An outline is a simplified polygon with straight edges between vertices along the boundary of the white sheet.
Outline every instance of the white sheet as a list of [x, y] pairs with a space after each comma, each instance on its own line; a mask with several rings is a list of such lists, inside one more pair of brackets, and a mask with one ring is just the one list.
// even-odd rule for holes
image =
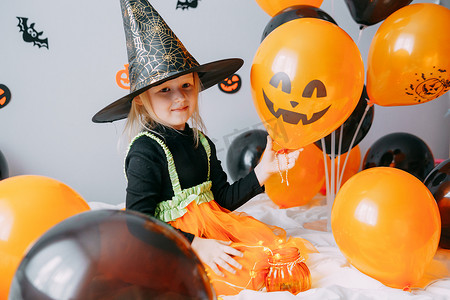
[[[450, 299], [450, 250], [439, 248], [432, 263], [440, 266], [439, 274], [432, 268], [426, 272], [424, 281], [429, 283], [422, 289], [415, 289], [411, 292], [407, 292], [397, 289], [387, 287], [380, 282], [362, 273], [351, 265], [342, 254], [336, 244], [331, 232], [318, 231], [304, 228], [305, 223], [321, 220], [326, 223], [327, 212], [324, 197], [316, 197], [308, 205], [285, 209], [281, 209], [268, 198], [266, 194], [260, 194], [238, 209], [266, 223], [284, 228], [288, 235], [301, 237], [310, 241], [319, 252], [310, 254], [308, 265], [311, 271], [312, 283], [311, 289], [295, 296], [288, 292], [258, 292], [246, 290], [235, 296], [224, 296], [222, 300], [264, 300], [268, 299], [285, 300], [310, 299], [314, 300], [333, 299], [368, 299], [372, 300], [403, 299], [423, 300], [428, 299], [439, 300]], [[121, 204], [115, 206], [97, 202], [90, 202], [91, 209], [113, 208], [120, 209], [125, 206]]]

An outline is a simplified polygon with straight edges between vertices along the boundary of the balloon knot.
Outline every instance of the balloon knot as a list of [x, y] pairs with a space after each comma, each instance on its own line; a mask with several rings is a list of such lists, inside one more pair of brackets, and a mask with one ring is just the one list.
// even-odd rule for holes
[[366, 98], [368, 108], [369, 107], [370, 107], [374, 105], [375, 103], [371, 100], [368, 98]]
[[410, 286], [408, 285], [409, 286], [405, 286], [403, 289], [403, 291], [410, 292], [412, 292], [412, 290]]

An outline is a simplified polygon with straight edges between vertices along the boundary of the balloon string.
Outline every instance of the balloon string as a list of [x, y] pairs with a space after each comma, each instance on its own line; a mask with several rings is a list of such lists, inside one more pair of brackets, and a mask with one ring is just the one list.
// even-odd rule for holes
[[331, 231], [331, 214], [332, 200], [330, 192], [330, 173], [328, 169], [327, 158], [326, 146], [324, 138], [321, 138], [321, 143], [322, 145], [324, 162], [325, 174], [326, 195], [327, 209], [327, 231]]
[[[339, 174], [341, 159], [342, 146], [343, 132], [343, 127], [341, 124], [340, 129], [340, 131], [338, 147], [338, 157], [337, 168], [336, 173]], [[339, 183], [336, 187], [336, 195], [339, 190], [340, 186]], [[339, 176], [337, 178], [339, 181]]]
[[365, 25], [361, 25], [359, 29], [359, 32], [357, 42], [356, 44], [359, 48], [359, 44], [362, 36], [363, 31], [367, 26]]
[[333, 151], [331, 151], [331, 165], [330, 170], [331, 168], [330, 177], [331, 187], [329, 191], [327, 191], [327, 194], [330, 194], [329, 200], [327, 203], [327, 213], [328, 211], [327, 218], [328, 219], [327, 226], [327, 231], [331, 231], [331, 211], [335, 197], [336, 172], [335, 167], [335, 156], [334, 152], [335, 146], [335, 134], [334, 130], [331, 134], [331, 149], [333, 149]]
[[[330, 188], [329, 176], [327, 160], [326, 149], [325, 139], [323, 138], [321, 138], [321, 143], [323, 151], [324, 164], [325, 174], [325, 179], [326, 191], [328, 191]], [[329, 195], [328, 192], [326, 193], [327, 201], [328, 202]]]
[[[275, 156], [275, 157], [277, 164], [279, 174], [281, 178], [281, 183], [285, 182], [284, 181], [283, 175], [281, 170], [280, 163], [278, 158], [278, 154], [284, 154], [286, 160], [286, 164], [288, 164], [288, 160], [286, 152], [288, 151], [286, 149], [282, 149], [276, 152], [278, 153]], [[288, 175], [288, 170], [286, 167], [286, 185], [289, 186]]]
[[335, 186], [336, 180], [335, 175], [336, 177], [335, 162], [335, 134], [334, 130], [331, 134], [331, 147], [332, 151], [330, 151], [331, 165], [330, 170], [331, 168], [331, 173], [330, 171], [331, 177], [331, 194], [334, 199]]
[[[286, 168], [286, 185], [289, 186], [288, 175], [288, 170], [290, 169]], [[285, 152], [284, 154], [286, 161], [287, 167], [288, 165], [288, 160], [287, 155]]]
[[368, 111], [373, 104], [370, 104], [368, 101], [368, 105], [367, 105], [358, 125], [351, 141], [349, 148], [348, 153], [344, 161], [343, 167], [341, 172], [339, 176], [338, 177], [338, 186], [340, 186], [342, 181], [346, 165], [350, 155], [350, 152], [356, 139], [356, 137], [364, 120], [366, 116]]
[[[287, 186], [289, 186], [288, 175], [289, 168], [288, 167], [289, 163], [287, 154], [288, 152], [288, 150], [283, 148], [283, 149], [278, 150], [275, 156], [275, 157], [277, 164], [278, 171], [281, 178], [281, 183], [285, 182], [284, 181], [283, 175], [281, 170], [280, 163], [278, 157], [279, 154], [284, 154], [284, 155], [286, 162], [286, 171], [285, 169], [286, 175], [286, 179], [285, 179]], [[300, 154], [304, 149], [305, 148], [300, 148], [299, 150]]]

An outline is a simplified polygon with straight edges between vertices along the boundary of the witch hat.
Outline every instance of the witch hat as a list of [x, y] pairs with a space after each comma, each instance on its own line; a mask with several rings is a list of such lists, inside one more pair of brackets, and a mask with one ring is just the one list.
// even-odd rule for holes
[[201, 82], [202, 90], [209, 88], [236, 72], [243, 65], [243, 60], [235, 58], [220, 60], [200, 65], [184, 46], [158, 13], [147, 0], [120, 0], [126, 39], [129, 68], [130, 93], [107, 106], [93, 116], [92, 121], [98, 123], [111, 122], [126, 118], [130, 110], [133, 98], [154, 86], [188, 73], [197, 72]]

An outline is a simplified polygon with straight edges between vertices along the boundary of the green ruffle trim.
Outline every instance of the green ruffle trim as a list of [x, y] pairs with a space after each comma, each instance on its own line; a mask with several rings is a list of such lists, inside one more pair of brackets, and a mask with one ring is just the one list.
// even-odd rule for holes
[[211, 190], [212, 183], [209, 178], [210, 176], [210, 163], [211, 149], [208, 141], [204, 135], [199, 131], [199, 139], [207, 154], [208, 164], [208, 168], [207, 181], [193, 187], [182, 190], [176, 170], [173, 157], [170, 151], [163, 141], [155, 135], [149, 132], [145, 131], [138, 134], [129, 145], [128, 152], [133, 144], [139, 137], [146, 136], [153, 139], [161, 146], [165, 153], [167, 159], [169, 175], [174, 193], [172, 199], [161, 202], [157, 204], [155, 212], [155, 217], [165, 222], [173, 221], [182, 216], [187, 212], [186, 208], [192, 201], [196, 201], [197, 205], [214, 200], [213, 194]]
[[213, 194], [211, 190], [212, 181], [207, 181], [196, 186], [189, 188], [185, 189], [179, 193], [173, 196], [171, 200], [167, 200], [159, 203], [156, 208], [155, 213], [155, 217], [165, 222], [173, 221], [183, 216], [187, 211], [186, 207], [192, 202], [194, 201], [198, 204], [205, 203], [214, 200]]
[[139, 138], [143, 136], [146, 136], [154, 140], [161, 146], [164, 151], [167, 158], [168, 168], [170, 178], [174, 192], [174, 194], [180, 193], [181, 191], [181, 185], [180, 185], [176, 170], [175, 165], [172, 154], [171, 153], [165, 144], [161, 139], [157, 137], [153, 134], [146, 131], [139, 133], [132, 141], [129, 146], [127, 153], [131, 147], [134, 142]]

